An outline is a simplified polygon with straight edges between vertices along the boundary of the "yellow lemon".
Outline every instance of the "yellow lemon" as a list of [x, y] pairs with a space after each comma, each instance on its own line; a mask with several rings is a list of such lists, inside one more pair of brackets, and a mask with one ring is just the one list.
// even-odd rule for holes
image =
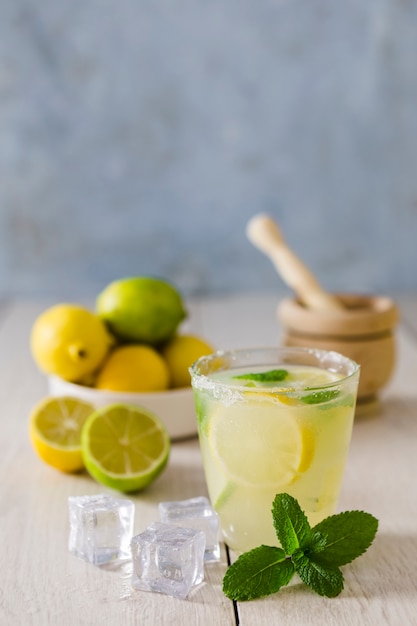
[[136, 342], [157, 345], [169, 340], [175, 333], [180, 322], [187, 316], [181, 296], [177, 289], [167, 281], [157, 278], [141, 276], [117, 280], [111, 283], [99, 294], [96, 304], [97, 313], [103, 319], [114, 334], [120, 339], [126, 342]]
[[29, 424], [29, 434], [32, 445], [39, 457], [46, 463], [57, 469], [66, 472], [75, 472], [81, 470], [84, 466], [81, 448], [81, 430], [89, 415], [93, 413], [94, 409], [90, 404], [72, 397], [48, 397], [37, 404], [30, 415]]
[[211, 418], [210, 425], [209, 440], [213, 457], [225, 473], [233, 482], [255, 487], [265, 487], [272, 486], [283, 488], [291, 484], [299, 475], [307, 470], [313, 460], [315, 444], [314, 434], [297, 419], [297, 415], [289, 410], [278, 414], [275, 399], [266, 395], [261, 398], [229, 406], [224, 411], [219, 409]]
[[104, 363], [97, 376], [96, 387], [105, 390], [131, 392], [152, 392], [166, 390], [169, 384], [169, 373], [167, 365], [161, 355], [153, 348], [149, 346], [136, 344], [131, 344], [115, 348]]
[[103, 361], [113, 341], [105, 325], [98, 316], [81, 306], [72, 304], [58, 304], [44, 311], [35, 321], [32, 328], [30, 341], [33, 358], [40, 369], [46, 373], [56, 375], [66, 380], [76, 382], [96, 370]]
[[176, 388], [185, 387], [191, 385], [191, 379], [189, 371], [190, 366], [201, 356], [208, 355], [214, 351], [212, 346], [202, 339], [195, 335], [176, 335], [172, 340], [161, 349], [161, 353], [167, 363], [170, 373], [170, 380], [171, 387]]

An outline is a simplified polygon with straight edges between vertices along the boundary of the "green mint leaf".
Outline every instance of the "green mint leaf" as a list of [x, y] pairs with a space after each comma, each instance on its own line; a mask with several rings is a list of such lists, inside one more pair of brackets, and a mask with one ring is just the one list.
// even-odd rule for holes
[[292, 560], [296, 571], [304, 583], [321, 596], [325, 596], [330, 598], [339, 595], [343, 589], [344, 583], [343, 575], [337, 566], [327, 566], [312, 561], [304, 554], [302, 550], [298, 550], [292, 556]]
[[285, 493], [276, 495], [272, 507], [273, 522], [276, 533], [280, 543], [287, 555], [292, 555], [293, 552], [299, 548], [303, 549], [308, 546], [311, 534], [311, 528], [306, 516], [295, 498]]
[[284, 380], [288, 375], [288, 371], [281, 369], [275, 369], [269, 371], [263, 372], [242, 374], [240, 375], [236, 375], [232, 378], [237, 379], [264, 382], [278, 382]]
[[336, 389], [329, 390], [318, 390], [306, 395], [301, 398], [303, 403], [310, 404], [316, 404], [330, 401], [337, 397], [340, 393], [340, 391]]
[[291, 560], [287, 559], [285, 553], [281, 548], [263, 545], [248, 552], [241, 554], [236, 561], [227, 570], [223, 580], [223, 592], [228, 598], [238, 601], [244, 601], [262, 597], [276, 592], [290, 581], [294, 573], [294, 567]]
[[378, 520], [370, 514], [362, 511], [347, 511], [326, 518], [312, 529], [309, 558], [322, 565], [339, 566], [349, 563], [362, 554], [369, 548], [376, 534], [378, 527]]

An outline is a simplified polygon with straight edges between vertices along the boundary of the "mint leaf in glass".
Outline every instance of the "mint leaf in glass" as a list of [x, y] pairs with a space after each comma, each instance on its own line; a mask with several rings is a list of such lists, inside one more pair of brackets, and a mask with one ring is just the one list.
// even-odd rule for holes
[[296, 499], [288, 494], [284, 493], [276, 496], [273, 502], [272, 508], [273, 522], [276, 533], [280, 543], [287, 555], [290, 555], [299, 548], [304, 548], [309, 544], [311, 533], [310, 525], [306, 516]]
[[280, 548], [263, 545], [239, 556], [237, 560], [227, 570], [223, 580], [223, 591], [226, 596], [232, 599], [244, 601], [262, 597], [276, 592], [290, 581], [294, 573], [294, 565], [286, 556], [285, 552]]
[[343, 588], [343, 577], [342, 573], [337, 566], [324, 565], [313, 561], [303, 553], [304, 552], [300, 550], [292, 555], [292, 560], [296, 571], [303, 582], [321, 596], [325, 596], [330, 598], [339, 595]]
[[340, 566], [349, 563], [366, 551], [371, 544], [376, 534], [378, 527], [378, 520], [370, 514], [362, 511], [349, 511], [328, 517], [313, 528], [311, 540], [309, 557], [316, 562], [325, 565], [331, 565]]
[[306, 404], [317, 404], [330, 401], [337, 397], [341, 392], [337, 389], [330, 389], [328, 390], [321, 390], [313, 391], [309, 394], [305, 395], [301, 397], [302, 402]]
[[288, 371], [283, 369], [275, 369], [263, 372], [251, 373], [242, 374], [233, 376], [234, 379], [247, 380], [251, 381], [264, 382], [279, 382], [284, 380], [288, 375]]

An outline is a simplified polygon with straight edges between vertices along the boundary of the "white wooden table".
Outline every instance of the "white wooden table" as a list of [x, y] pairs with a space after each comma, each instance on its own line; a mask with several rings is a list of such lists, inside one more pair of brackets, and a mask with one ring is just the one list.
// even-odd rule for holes
[[[234, 606], [222, 593], [222, 579], [227, 566], [224, 546], [221, 563], [206, 567], [206, 580], [184, 601], [158, 594], [132, 591], [127, 567], [121, 570], [99, 569], [76, 558], [67, 551], [68, 530], [67, 501], [69, 495], [93, 494], [104, 490], [86, 475], [64, 475], [43, 464], [33, 453], [27, 435], [27, 418], [32, 407], [46, 392], [45, 380], [32, 363], [28, 345], [30, 328], [36, 316], [53, 302], [0, 302], [0, 528], [2, 565], [0, 569], [0, 626], [58, 625], [62, 626], [89, 625], [221, 625], [270, 626], [275, 624], [296, 626], [417, 625], [417, 296], [398, 301], [402, 309], [402, 322], [398, 330], [398, 362], [393, 380], [381, 396], [381, 405], [377, 414], [356, 420], [339, 510], [364, 509], [380, 519], [379, 533], [369, 551], [358, 560], [344, 568], [345, 590], [335, 599], [320, 598], [297, 581], [271, 597]], [[190, 302], [188, 329], [202, 334], [220, 348], [265, 346], [279, 342], [280, 334], [275, 315], [277, 296], [255, 294]], [[136, 507], [136, 532], [140, 532], [157, 517], [157, 503], [162, 500], [180, 499], [207, 494], [197, 438], [174, 444], [168, 468], [147, 490], [133, 497]]]

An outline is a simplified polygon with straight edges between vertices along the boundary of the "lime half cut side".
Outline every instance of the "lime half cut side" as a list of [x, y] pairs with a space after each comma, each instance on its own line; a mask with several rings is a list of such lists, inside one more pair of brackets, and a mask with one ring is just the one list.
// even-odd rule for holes
[[84, 462], [89, 473], [99, 482], [109, 487], [126, 493], [138, 491], [148, 486], [162, 472], [168, 461], [170, 449], [170, 440], [166, 428], [156, 415], [141, 407], [123, 404], [114, 404], [98, 410], [89, 417], [83, 429], [81, 442]]
[[288, 408], [277, 406], [277, 401], [265, 395], [261, 398], [219, 409], [211, 418], [209, 432], [210, 448], [216, 462], [231, 481], [249, 486], [270, 487], [283, 487], [292, 483], [298, 476], [309, 468], [314, 454], [314, 434], [298, 420], [295, 412]]

